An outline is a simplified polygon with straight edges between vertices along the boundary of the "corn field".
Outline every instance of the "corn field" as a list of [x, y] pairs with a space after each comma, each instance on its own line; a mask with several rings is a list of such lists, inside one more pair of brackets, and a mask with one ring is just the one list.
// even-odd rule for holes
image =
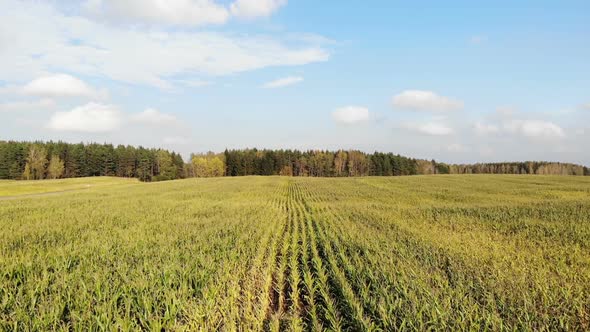
[[0, 330], [29, 331], [138, 331], [395, 331], [399, 330], [494, 331], [502, 330], [577, 331], [590, 330], [590, 178], [548, 176], [454, 175], [442, 176], [336, 178], [255, 177], [192, 179], [155, 183], [142, 183], [126, 180], [74, 179], [61, 182], [88, 182], [89, 186], [52, 195], [11, 195], [15, 182], [0, 182], [0, 224]]

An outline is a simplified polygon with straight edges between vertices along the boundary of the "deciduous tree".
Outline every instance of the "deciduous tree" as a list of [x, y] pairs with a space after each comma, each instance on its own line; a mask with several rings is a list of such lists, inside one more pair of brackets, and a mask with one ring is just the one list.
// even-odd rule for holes
[[64, 168], [65, 170], [64, 162], [57, 155], [53, 155], [50, 161], [47, 172], [48, 176], [48, 178], [53, 179], [57, 179], [62, 177], [64, 173]]

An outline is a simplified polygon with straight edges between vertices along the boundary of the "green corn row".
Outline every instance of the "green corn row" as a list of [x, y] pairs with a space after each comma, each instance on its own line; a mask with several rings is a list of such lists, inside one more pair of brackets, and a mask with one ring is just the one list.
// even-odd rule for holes
[[[382, 178], [309, 178], [257, 177], [194, 179], [148, 184], [132, 184], [124, 180], [76, 179], [73, 188], [82, 186], [85, 190], [65, 192], [55, 195], [0, 200], [0, 330], [14, 331], [163, 331], [396, 331], [401, 330], [494, 331], [590, 331], [590, 179], [546, 176], [464, 176], [449, 176]], [[83, 181], [100, 183], [87, 189]]]

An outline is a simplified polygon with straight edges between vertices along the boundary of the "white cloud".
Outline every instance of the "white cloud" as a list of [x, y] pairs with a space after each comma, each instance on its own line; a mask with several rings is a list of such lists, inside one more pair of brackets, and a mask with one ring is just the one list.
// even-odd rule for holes
[[[476, 134], [483, 136], [492, 134], [515, 135], [536, 139], [549, 138], [562, 138], [566, 136], [564, 129], [554, 122], [544, 120], [532, 119], [522, 119], [524, 114], [520, 114], [516, 109], [506, 107], [496, 109], [495, 116], [491, 117], [496, 120], [493, 123], [476, 122], [473, 127]], [[565, 116], [573, 113], [572, 112], [560, 113], [560, 116]]]
[[55, 100], [44, 98], [46, 99], [42, 99], [35, 101], [22, 101], [8, 102], [0, 103], [0, 111], [19, 111], [36, 110], [43, 109], [52, 108], [56, 106]]
[[145, 124], [154, 125], [158, 125], [173, 124], [177, 123], [177, 119], [174, 115], [163, 113], [157, 110], [158, 109], [148, 108], [142, 112], [134, 114], [130, 117], [132, 121]]
[[497, 126], [492, 124], [487, 124], [480, 122], [476, 122], [474, 126], [474, 128], [475, 132], [479, 135], [485, 135], [498, 133], [501, 129]]
[[369, 111], [366, 107], [352, 106], [346, 106], [348, 107], [343, 107], [336, 110], [332, 113], [332, 117], [336, 122], [346, 124], [353, 124], [367, 121], [369, 118]]
[[165, 1], [159, 0], [87, 0], [82, 7], [93, 16], [111, 19], [120, 22], [176, 25], [181, 26], [192, 26], [217, 25], [226, 23], [231, 15], [244, 19], [251, 19], [269, 16], [283, 6], [287, 4], [287, 0], [236, 0], [227, 7], [212, 0], [169, 0]]
[[270, 16], [274, 12], [282, 6], [287, 4], [287, 0], [237, 0], [230, 5], [230, 10], [232, 15], [240, 18], [249, 19], [260, 17]]
[[504, 124], [504, 127], [508, 132], [520, 134], [527, 137], [534, 138], [558, 138], [565, 137], [565, 133], [563, 129], [559, 126], [554, 123], [548, 121], [536, 120], [513, 120]]
[[410, 123], [405, 125], [405, 128], [423, 134], [433, 136], [445, 136], [453, 134], [454, 130], [450, 127], [444, 124], [435, 122], [429, 122], [425, 123], [419, 124], [414, 124]]
[[581, 105], [581, 108], [586, 110], [590, 110], [590, 103], [585, 104]]
[[287, 77], [268, 82], [263, 85], [264, 88], [278, 88], [296, 84], [302, 82], [304, 79], [301, 77], [289, 76], [291, 77]]
[[118, 109], [114, 106], [95, 103], [89, 103], [85, 105], [77, 107], [68, 112], [56, 112], [51, 118], [47, 127], [57, 131], [67, 131], [80, 132], [97, 133], [113, 131], [119, 128], [123, 121], [122, 116]]
[[456, 100], [451, 98], [438, 95], [435, 93], [430, 91], [414, 90], [407, 90], [393, 97], [392, 103], [395, 108], [405, 109], [419, 111], [428, 111], [443, 112], [463, 109], [464, 105], [462, 101]]
[[84, 6], [92, 14], [106, 17], [121, 21], [131, 20], [133, 22], [137, 21], [148, 23], [161, 23], [173, 25], [200, 26], [210, 24], [223, 24], [228, 20], [229, 16], [228, 10], [224, 7], [210, 0], [123, 0], [87, 0]]
[[102, 24], [80, 16], [66, 16], [51, 6], [51, 2], [25, 2], [13, 0], [0, 0], [2, 9], [0, 13], [0, 31], [11, 31], [0, 38], [0, 72], [4, 81], [8, 83], [36, 78], [49, 71], [64, 71], [87, 76], [104, 77], [114, 80], [131, 83], [144, 84], [162, 88], [171, 88], [175, 77], [187, 73], [203, 76], [218, 76], [276, 66], [293, 66], [328, 60], [330, 54], [319, 45], [295, 39], [280, 39], [257, 35], [241, 35], [222, 32], [207, 32], [191, 30], [159, 30], [155, 27], [150, 29], [134, 26]]
[[56, 74], [37, 78], [25, 85], [22, 89], [23, 93], [29, 95], [52, 97], [75, 97], [102, 98], [106, 96], [106, 92], [101, 92], [97, 91], [78, 78], [65, 74]]

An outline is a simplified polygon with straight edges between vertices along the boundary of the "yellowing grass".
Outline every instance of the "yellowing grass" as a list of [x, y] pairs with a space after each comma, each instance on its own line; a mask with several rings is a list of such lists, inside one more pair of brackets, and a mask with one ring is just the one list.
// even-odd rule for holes
[[0, 181], [0, 199], [3, 197], [49, 193], [54, 192], [61, 192], [93, 188], [98, 187], [111, 187], [117, 185], [122, 185], [137, 184], [140, 182], [136, 179], [132, 179], [111, 177], [96, 177], [94, 178], [84, 178], [64, 179], [50, 180], [28, 181], [20, 181], [4, 180]]
[[[94, 181], [103, 183], [89, 190], [0, 201], [0, 330], [227, 330], [427, 330], [590, 330], [590, 179], [581, 177], [481, 176], [428, 176], [385, 178], [346, 178], [340, 179], [261, 177], [194, 179], [138, 185], [116, 179], [85, 179], [67, 180], [51, 189], [55, 190]], [[0, 181], [0, 188], [13, 184]]]

